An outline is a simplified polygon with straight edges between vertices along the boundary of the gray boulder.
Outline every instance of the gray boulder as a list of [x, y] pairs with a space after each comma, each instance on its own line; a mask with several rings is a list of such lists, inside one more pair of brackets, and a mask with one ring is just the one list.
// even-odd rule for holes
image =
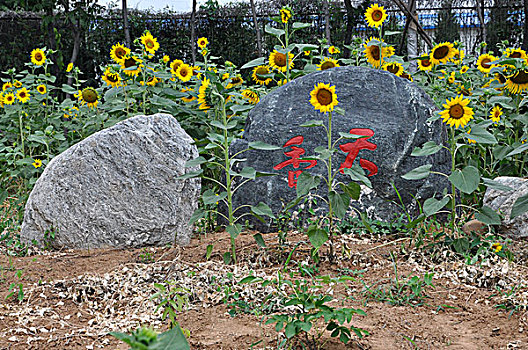
[[493, 180], [512, 189], [512, 191], [504, 191], [488, 188], [483, 199], [483, 204], [498, 212], [502, 213], [505, 217], [500, 228], [501, 232], [502, 233], [512, 238], [523, 238], [528, 237], [528, 212], [513, 219], [510, 218], [510, 216], [513, 205], [518, 198], [528, 194], [528, 178], [510, 177], [498, 177]]
[[[295, 158], [311, 156], [317, 146], [326, 147], [326, 132], [322, 127], [314, 128], [299, 127], [309, 120], [327, 120], [326, 116], [313, 108], [310, 102], [310, 93], [319, 82], [335, 84], [340, 108], [344, 109], [345, 115], [333, 113], [333, 140], [338, 139], [338, 132], [371, 135], [354, 144], [354, 140], [343, 140], [337, 145], [342, 148], [334, 157], [334, 170], [345, 164], [359, 164], [369, 174], [374, 189], [364, 191], [359, 202], [351, 203], [360, 210], [368, 213], [372, 218], [388, 220], [402, 213], [393, 184], [401, 194], [404, 204], [410, 212], [417, 213], [417, 206], [413, 196], [422, 201], [450, 187], [444, 176], [432, 175], [423, 180], [415, 181], [405, 180], [400, 176], [419, 166], [431, 163], [435, 171], [450, 173], [450, 153], [443, 149], [435, 155], [424, 157], [409, 156], [414, 148], [432, 140], [438, 144], [445, 143], [447, 136], [446, 129], [439, 119], [433, 123], [426, 120], [434, 115], [435, 108], [431, 99], [415, 84], [384, 71], [360, 67], [340, 67], [310, 74], [295, 80], [265, 96], [249, 114], [242, 139], [237, 140], [231, 145], [234, 152], [244, 148], [252, 141], [262, 141], [285, 148], [275, 151], [250, 151], [243, 156], [248, 159], [238, 165], [252, 167], [259, 171], [276, 173], [271, 177], [260, 177], [241, 188], [234, 198], [235, 207], [244, 204], [254, 205], [261, 201], [267, 203], [276, 214], [281, 210], [282, 204], [295, 198], [295, 180], [302, 171], [324, 174], [326, 170], [322, 162], [307, 161], [295, 162]], [[274, 229], [254, 219], [255, 228], [265, 232]], [[344, 175], [340, 175], [342, 181], [348, 181]]]
[[59, 248], [140, 247], [163, 245], [174, 242], [184, 246], [190, 242], [192, 229], [187, 223], [197, 206], [201, 188], [200, 179], [176, 180], [177, 176], [196, 169], [183, 167], [187, 160], [197, 157], [198, 153], [192, 139], [181, 127], [176, 119], [165, 113], [149, 116], [136, 116], [94, 134], [52, 159], [36, 183], [26, 205], [21, 232], [21, 240], [28, 243], [35, 241], [39, 244]]

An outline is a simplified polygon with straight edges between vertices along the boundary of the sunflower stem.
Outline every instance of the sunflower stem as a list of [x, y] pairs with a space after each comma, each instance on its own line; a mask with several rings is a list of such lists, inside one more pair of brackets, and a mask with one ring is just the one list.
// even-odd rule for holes
[[23, 131], [23, 125], [22, 114], [23, 113], [19, 112], [19, 121], [20, 137], [21, 141], [22, 159], [26, 158], [25, 157], [25, 149]]
[[[455, 170], [455, 166], [456, 164], [455, 160], [456, 144], [455, 135], [455, 131], [453, 127], [451, 127], [451, 133], [450, 131], [451, 141], [451, 173], [452, 175]], [[452, 213], [451, 224], [453, 232], [455, 230], [456, 214], [456, 190], [455, 186], [452, 182], [451, 185], [452, 201], [451, 205]]]
[[146, 101], [147, 83], [146, 78], [145, 69], [142, 69], [142, 74], [144, 85], [144, 90], [142, 96], [143, 103], [142, 104], [143, 114], [146, 114], [145, 103], [146, 105]]
[[[225, 105], [225, 101], [223, 97], [220, 98], [221, 104], [222, 121], [224, 126], [223, 132], [224, 140], [223, 139], [224, 147], [224, 154], [226, 174], [226, 188], [227, 196], [228, 216], [229, 226], [234, 226], [235, 221], [233, 213], [232, 200], [231, 175], [230, 171], [231, 167], [231, 160], [229, 154], [229, 142], [227, 130], [227, 123], [228, 123], [226, 110]], [[233, 259], [233, 263], [236, 265], [237, 261], [236, 254], [236, 245], [235, 238], [230, 233], [231, 249], [231, 254]]]
[[334, 255], [333, 246], [333, 210], [332, 203], [330, 199], [330, 194], [332, 190], [333, 181], [332, 162], [332, 113], [331, 110], [328, 114], [328, 126], [327, 130], [328, 150], [330, 154], [327, 165], [328, 175], [328, 183], [327, 181], [328, 189], [328, 201], [329, 211], [328, 215], [329, 223], [328, 231], [330, 243], [330, 252], [329, 254], [330, 260], [333, 260]]
[[[289, 58], [289, 50], [286, 54], [286, 81], [288, 82], [290, 81], [290, 77]], [[289, 44], [289, 37], [288, 28], [288, 24], [287, 21], [284, 25], [285, 31], [285, 48], [288, 48]]]

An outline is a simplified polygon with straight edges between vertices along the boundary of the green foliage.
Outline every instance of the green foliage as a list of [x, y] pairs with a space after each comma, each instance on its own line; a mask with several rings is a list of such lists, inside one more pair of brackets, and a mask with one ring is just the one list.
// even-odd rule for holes
[[400, 277], [402, 276], [398, 276], [397, 264], [391, 251], [391, 257], [393, 260], [394, 274], [395, 276], [388, 281], [388, 283], [383, 284], [384, 281], [376, 282], [374, 285], [368, 286], [363, 282], [365, 289], [363, 292], [367, 300], [376, 300], [382, 302], [386, 302], [391, 305], [398, 306], [406, 305], [413, 306], [421, 306], [425, 304], [428, 297], [425, 293], [425, 290], [431, 287], [434, 288], [432, 281], [433, 277], [433, 273], [425, 273], [423, 277], [415, 276]]
[[176, 281], [166, 281], [165, 284], [154, 283], [154, 287], [159, 290], [150, 299], [159, 302], [154, 312], [156, 312], [160, 309], [163, 309], [162, 319], [169, 318], [170, 328], [174, 327], [179, 328], [176, 318], [177, 314], [183, 310], [189, 304], [189, 295], [190, 291], [184, 288], [178, 287]]
[[249, 276], [241, 280], [238, 284], [258, 283], [265, 287], [273, 287], [273, 291], [268, 296], [261, 307], [266, 307], [268, 301], [276, 297], [280, 297], [280, 304], [277, 311], [270, 315], [266, 320], [265, 324], [274, 324], [276, 332], [284, 332], [286, 339], [278, 339], [277, 348], [289, 348], [294, 344], [312, 349], [324, 348], [326, 342], [322, 341], [322, 336], [325, 330], [331, 331], [331, 337], [336, 337], [346, 345], [354, 334], [360, 338], [370, 333], [362, 329], [349, 324], [355, 315], [366, 316], [365, 312], [359, 309], [335, 307], [332, 302], [337, 297], [329, 292], [341, 284], [345, 284], [355, 280], [348, 276], [333, 277], [329, 276], [314, 276], [309, 268], [299, 265], [298, 273], [290, 272], [289, 278], [285, 278], [282, 272], [278, 271], [277, 278], [266, 280], [253, 276]]
[[180, 327], [176, 325], [176, 326], [167, 331], [158, 335], [157, 332], [149, 328], [140, 328], [134, 331], [130, 335], [125, 333], [117, 332], [110, 332], [109, 334], [129, 345], [131, 350], [189, 350], [190, 347]]

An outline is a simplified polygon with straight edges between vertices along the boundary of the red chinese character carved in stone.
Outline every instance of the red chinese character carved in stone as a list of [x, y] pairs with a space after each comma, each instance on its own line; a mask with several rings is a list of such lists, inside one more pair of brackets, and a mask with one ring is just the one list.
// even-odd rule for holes
[[296, 187], [298, 178], [304, 169], [309, 169], [313, 167], [317, 164], [317, 160], [304, 160], [299, 158], [306, 153], [303, 148], [295, 146], [294, 145], [300, 146], [304, 140], [304, 136], [297, 136], [292, 138], [285, 143], [283, 147], [291, 147], [290, 151], [283, 153], [287, 156], [292, 158], [272, 167], [276, 170], [280, 170], [288, 165], [292, 165], [294, 169], [298, 169], [302, 163], [308, 163], [308, 166], [305, 166], [303, 170], [288, 171], [288, 181], [289, 187]]
[[[367, 149], [372, 151], [376, 149], [378, 146], [368, 141], [368, 139], [374, 135], [374, 131], [370, 129], [366, 128], [356, 128], [350, 130], [349, 134], [368, 136], [368, 137], [357, 139], [356, 141], [344, 144], [339, 146], [341, 150], [347, 154], [345, 161], [341, 164], [340, 169], [342, 174], [344, 168], [351, 168], [355, 160], [358, 155], [360, 150]], [[369, 172], [368, 176], [372, 176], [377, 174], [378, 168], [373, 162], [360, 158], [359, 162], [361, 167]]]

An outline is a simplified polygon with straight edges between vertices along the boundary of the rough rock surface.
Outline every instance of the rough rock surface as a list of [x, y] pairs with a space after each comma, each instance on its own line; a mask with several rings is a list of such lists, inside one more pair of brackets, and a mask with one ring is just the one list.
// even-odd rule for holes
[[176, 180], [184, 171], [199, 170], [184, 167], [186, 161], [199, 155], [191, 139], [172, 116], [165, 114], [158, 114], [150, 116], [137, 116], [121, 122], [112, 127], [96, 133], [52, 159], [34, 187], [27, 201], [21, 233], [21, 239], [26, 242], [36, 241], [57, 248], [137, 247], [163, 245], [174, 242], [184, 245], [189, 243], [192, 230], [187, 224], [193, 212], [197, 207], [200, 193], [200, 179]]
[[513, 219], [510, 218], [510, 214], [514, 203], [520, 197], [528, 194], [528, 178], [510, 177], [498, 177], [493, 180], [513, 189], [512, 191], [504, 191], [488, 188], [484, 197], [483, 204], [491, 208], [496, 211], [501, 213], [505, 216], [501, 226], [501, 232], [506, 235], [512, 238], [523, 238], [528, 237], [528, 212]]
[[[243, 204], [256, 204], [261, 201], [267, 203], [276, 214], [281, 208], [281, 204], [295, 198], [295, 188], [290, 187], [288, 176], [309, 167], [308, 172], [323, 174], [326, 170], [322, 162], [314, 166], [309, 163], [292, 164], [292, 156], [300, 154], [299, 147], [306, 152], [300, 157], [309, 157], [317, 146], [326, 147], [326, 132], [322, 127], [314, 128], [299, 127], [305, 122], [316, 119], [326, 121], [328, 117], [313, 108], [309, 101], [314, 85], [320, 82], [335, 84], [340, 108], [345, 110], [344, 116], [333, 112], [333, 140], [338, 139], [339, 132], [348, 133], [353, 129], [370, 129], [375, 135], [363, 140], [372, 144], [360, 149], [354, 162], [365, 168], [373, 169], [371, 162], [377, 167], [377, 174], [370, 177], [374, 189], [363, 192], [359, 202], [351, 203], [374, 218], [388, 220], [401, 213], [398, 198], [392, 184], [398, 189], [408, 210], [416, 213], [417, 209], [413, 196], [422, 201], [448, 188], [448, 182], [441, 175], [431, 175], [427, 179], [416, 181], [405, 180], [400, 176], [419, 166], [431, 163], [435, 171], [450, 173], [450, 153], [443, 150], [434, 155], [425, 157], [410, 157], [414, 148], [432, 140], [439, 144], [446, 141], [447, 131], [440, 121], [426, 122], [434, 114], [435, 108], [431, 99], [415, 84], [387, 72], [360, 67], [340, 67], [310, 74], [295, 80], [269, 94], [250, 112], [242, 139], [236, 140], [232, 146], [234, 152], [247, 146], [248, 142], [262, 141], [281, 147], [291, 140], [291, 144], [278, 151], [251, 151], [244, 154], [245, 161], [239, 166], [250, 166], [259, 171], [273, 172], [279, 176], [261, 177], [241, 188], [234, 198], [236, 206]], [[341, 150], [334, 157], [334, 169], [339, 168], [347, 156], [347, 152]], [[260, 231], [265, 231], [271, 228], [256, 221], [252, 221]], [[337, 146], [342, 146], [355, 140], [342, 140]]]

